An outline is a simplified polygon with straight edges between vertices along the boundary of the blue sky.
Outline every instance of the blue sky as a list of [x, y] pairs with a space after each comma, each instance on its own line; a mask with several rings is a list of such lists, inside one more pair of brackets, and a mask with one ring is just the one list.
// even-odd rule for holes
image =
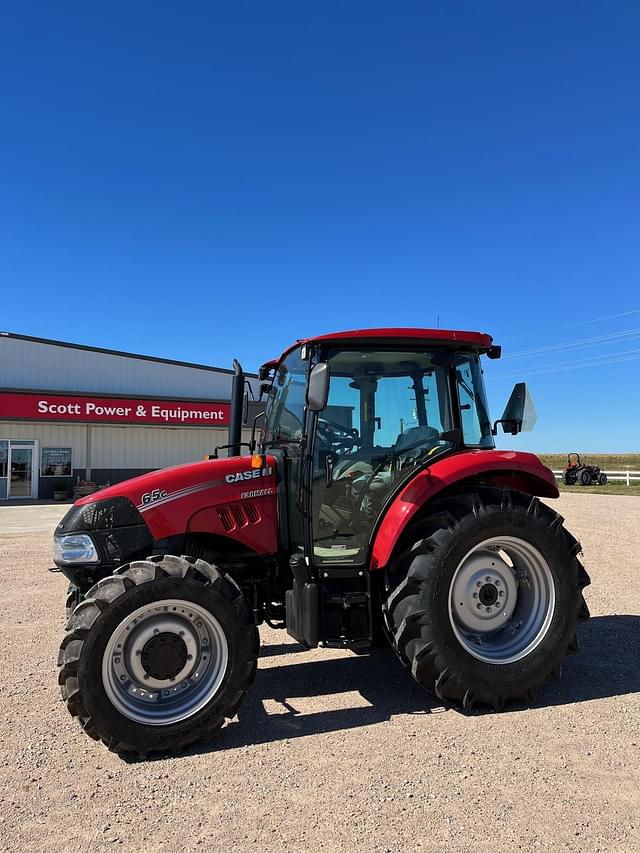
[[540, 415], [535, 431], [505, 443], [533, 450], [640, 451], [640, 292], [640, 6], [633, 2], [518, 3], [508, 2], [325, 3], [5, 3], [0, 32], [0, 329], [220, 365], [237, 355], [249, 370], [299, 336], [352, 327], [411, 325], [468, 328], [491, 332], [504, 348], [505, 360], [487, 365], [488, 387], [495, 418], [518, 376], [528, 379]]

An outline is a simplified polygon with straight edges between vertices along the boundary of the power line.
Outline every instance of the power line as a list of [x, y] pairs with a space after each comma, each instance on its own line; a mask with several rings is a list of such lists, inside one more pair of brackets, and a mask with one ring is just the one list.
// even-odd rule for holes
[[518, 340], [530, 337], [543, 335], [554, 332], [574, 328], [581, 326], [628, 316], [640, 313], [640, 308], [636, 308], [631, 310], [601, 317], [581, 321], [557, 327], [534, 331], [518, 335]]
[[640, 327], [618, 332], [575, 341], [535, 348], [530, 350], [518, 352], [503, 358], [503, 362], [531, 356], [558, 352], [610, 343], [624, 339], [632, 339], [640, 336]]
[[585, 359], [580, 359], [553, 365], [525, 367], [517, 373], [486, 375], [487, 380], [508, 380], [562, 372], [569, 370], [605, 366], [640, 359], [640, 349], [637, 348], [619, 353], [612, 353], [601, 356], [596, 356]]
[[534, 372], [538, 370], [546, 370], [557, 366], [561, 367], [566, 364], [579, 364], [603, 361], [625, 355], [638, 352], [640, 353], [640, 349], [633, 349], [620, 352], [611, 352], [601, 355], [591, 355], [575, 360], [536, 364], [537, 363], [526, 364], [519, 367], [515, 365], [509, 367], [502, 373], [499, 371], [491, 373], [496, 376], [511, 375], [517, 370], [518, 374]]
[[490, 378], [500, 379], [526, 375], [533, 375], [583, 367], [596, 366], [603, 366], [623, 360], [634, 360], [640, 356], [640, 348], [619, 353], [614, 353], [604, 356], [546, 365], [524, 368], [520, 371], [507, 374], [496, 374]]

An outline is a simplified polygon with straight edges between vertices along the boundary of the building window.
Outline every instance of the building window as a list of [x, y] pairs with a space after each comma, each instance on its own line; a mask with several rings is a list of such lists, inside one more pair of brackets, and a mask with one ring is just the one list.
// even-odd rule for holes
[[8, 441], [4, 440], [0, 440], [0, 478], [7, 478], [8, 449]]
[[41, 469], [40, 473], [42, 477], [51, 476], [72, 476], [72, 448], [61, 448], [43, 447], [41, 454]]

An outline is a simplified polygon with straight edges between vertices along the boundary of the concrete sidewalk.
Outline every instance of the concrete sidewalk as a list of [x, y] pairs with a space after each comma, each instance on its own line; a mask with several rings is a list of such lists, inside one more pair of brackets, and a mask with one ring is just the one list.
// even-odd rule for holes
[[0, 536], [11, 535], [18, 533], [28, 533], [44, 531], [52, 532], [69, 508], [70, 504], [62, 503], [50, 504], [44, 503], [43, 504], [12, 506], [0, 506]]

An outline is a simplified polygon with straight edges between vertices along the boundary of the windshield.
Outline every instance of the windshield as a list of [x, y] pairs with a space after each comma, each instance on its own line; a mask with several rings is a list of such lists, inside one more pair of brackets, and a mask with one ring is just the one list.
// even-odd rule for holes
[[273, 442], [302, 439], [304, 427], [306, 389], [308, 362], [302, 360], [300, 348], [290, 354], [277, 368], [266, 406], [265, 422], [262, 433], [262, 442]]

